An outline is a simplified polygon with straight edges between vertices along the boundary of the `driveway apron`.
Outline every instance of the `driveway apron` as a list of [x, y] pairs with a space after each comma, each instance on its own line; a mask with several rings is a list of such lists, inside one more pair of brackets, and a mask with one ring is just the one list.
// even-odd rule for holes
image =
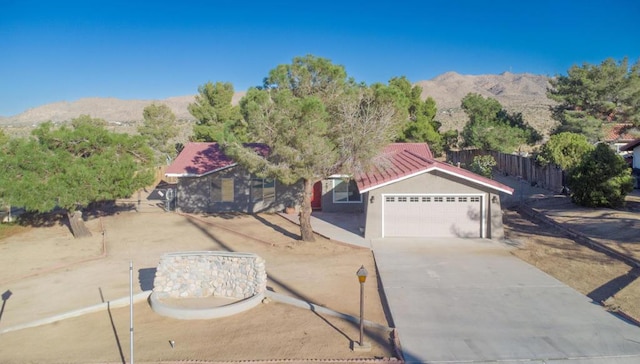
[[480, 363], [484, 362], [571, 363], [640, 363], [640, 328], [633, 325], [607, 312], [585, 296], [510, 254], [508, 247], [492, 241], [452, 239], [441, 240], [381, 239], [373, 241], [373, 248], [384, 290], [407, 363]]

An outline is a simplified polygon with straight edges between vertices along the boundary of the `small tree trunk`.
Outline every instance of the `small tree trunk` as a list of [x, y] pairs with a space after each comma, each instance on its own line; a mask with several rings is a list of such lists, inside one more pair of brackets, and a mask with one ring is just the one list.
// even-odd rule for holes
[[67, 214], [68, 219], [70, 228], [72, 233], [76, 239], [79, 238], [89, 237], [92, 236], [91, 232], [87, 228], [82, 219], [82, 211], [68, 211]]
[[300, 222], [301, 237], [303, 241], [310, 242], [314, 242], [315, 238], [311, 224], [311, 214], [312, 210], [311, 203], [313, 188], [313, 183], [307, 179], [303, 179], [304, 190], [300, 214], [299, 218]]

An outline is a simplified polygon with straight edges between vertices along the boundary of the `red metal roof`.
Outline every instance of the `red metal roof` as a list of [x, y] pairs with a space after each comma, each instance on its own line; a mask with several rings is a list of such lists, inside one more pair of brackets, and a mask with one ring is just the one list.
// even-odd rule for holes
[[[375, 166], [369, 172], [361, 174], [355, 177], [356, 182], [361, 193], [422, 173], [436, 170], [492, 188], [499, 191], [511, 194], [513, 189], [496, 181], [486, 178], [461, 168], [435, 160], [427, 144], [423, 143], [394, 143], [385, 147], [381, 155], [376, 158]], [[192, 142], [187, 144], [180, 154], [166, 170], [165, 175], [172, 177], [198, 177], [237, 165], [220, 148], [217, 143]], [[268, 154], [269, 148], [264, 144], [250, 143], [244, 145], [252, 148], [262, 155]]]
[[470, 171], [441, 162], [434, 159], [431, 152], [426, 143], [395, 143], [386, 147], [383, 152], [379, 157], [371, 171], [355, 176], [356, 182], [361, 193], [417, 175], [435, 170], [483, 185], [495, 190], [511, 194], [514, 190], [510, 187], [493, 180], [476, 174]]
[[[204, 175], [236, 165], [236, 163], [223, 152], [218, 143], [192, 142], [187, 144], [181, 152], [167, 169], [165, 175], [171, 177], [196, 177]], [[268, 153], [269, 149], [266, 145], [257, 143], [245, 144], [245, 146], [255, 149], [259, 153], [265, 155]]]

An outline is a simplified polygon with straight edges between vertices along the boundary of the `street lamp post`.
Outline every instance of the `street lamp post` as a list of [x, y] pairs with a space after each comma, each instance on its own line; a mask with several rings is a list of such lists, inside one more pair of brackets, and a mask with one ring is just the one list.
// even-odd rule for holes
[[360, 285], [360, 331], [359, 342], [358, 346], [353, 345], [353, 351], [369, 351], [371, 347], [369, 344], [365, 344], [363, 340], [364, 328], [364, 286], [368, 273], [364, 266], [361, 266], [359, 270], [356, 272]]

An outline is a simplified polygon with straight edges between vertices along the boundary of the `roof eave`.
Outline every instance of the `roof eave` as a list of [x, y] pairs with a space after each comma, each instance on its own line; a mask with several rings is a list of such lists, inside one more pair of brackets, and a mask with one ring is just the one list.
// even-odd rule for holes
[[167, 177], [188, 178], [192, 178], [203, 177], [217, 172], [237, 166], [237, 163], [233, 163], [233, 164], [213, 170], [201, 174], [189, 173], [165, 173], [164, 175]]
[[455, 176], [462, 179], [476, 183], [494, 190], [508, 194], [513, 195], [514, 190], [507, 186], [503, 188], [475, 179], [459, 174], [447, 170], [436, 166], [428, 167], [424, 169], [402, 177], [371, 186], [360, 191], [360, 193], [365, 193], [375, 189], [383, 187], [387, 185], [395, 183], [421, 174], [430, 172], [434, 170], [437, 170], [447, 174]]

